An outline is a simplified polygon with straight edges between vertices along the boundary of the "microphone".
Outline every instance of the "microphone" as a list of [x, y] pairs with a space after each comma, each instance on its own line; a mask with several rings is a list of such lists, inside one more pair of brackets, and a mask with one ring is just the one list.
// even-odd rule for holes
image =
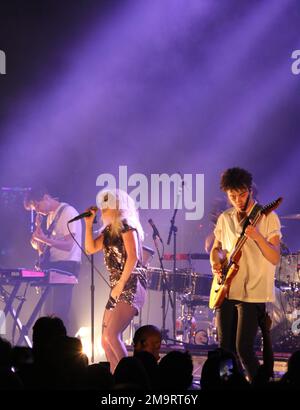
[[154, 224], [152, 219], [149, 219], [148, 221], [151, 226], [153, 230], [153, 238], [154, 240], [157, 236], [162, 244], [163, 243], [162, 238], [161, 238], [157, 228], [156, 228], [155, 224]]
[[[92, 214], [91, 210], [84, 212], [80, 214], [68, 221], [68, 223], [72, 223], [73, 222], [81, 219], [87, 217], [91, 216]], [[97, 210], [99, 209], [96, 207], [92, 207], [91, 209], [96, 211]]]

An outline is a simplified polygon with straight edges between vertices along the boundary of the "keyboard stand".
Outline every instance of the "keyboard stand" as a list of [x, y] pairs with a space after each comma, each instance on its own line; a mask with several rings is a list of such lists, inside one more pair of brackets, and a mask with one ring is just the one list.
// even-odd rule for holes
[[[1, 321], [5, 319], [8, 314], [12, 315], [14, 329], [18, 328], [19, 332], [19, 337], [16, 345], [19, 345], [24, 342], [30, 347], [32, 347], [32, 343], [28, 335], [28, 333], [35, 321], [38, 314], [47, 298], [52, 286], [69, 285], [74, 285], [78, 283], [77, 277], [68, 272], [54, 269], [50, 269], [44, 272], [42, 271], [33, 271], [22, 268], [16, 268], [14, 269], [0, 269], [0, 292], [3, 296], [5, 307], [3, 311], [4, 315], [0, 316]], [[22, 284], [22, 283], [26, 283], [41, 289], [41, 293], [37, 302], [27, 322], [23, 325], [19, 317], [25, 299], [21, 300], [20, 304], [16, 310], [13, 305]], [[10, 286], [12, 290], [9, 296], [4, 286]]]
[[[6, 299], [7, 297], [5, 294], [5, 292], [3, 292], [5, 304], [4, 313], [6, 317], [11, 310], [12, 304], [18, 292], [21, 285], [21, 283], [20, 282], [15, 284], [11, 293], [8, 299]], [[2, 289], [2, 286], [1, 287]]]
[[13, 320], [14, 325], [18, 328], [20, 334], [18, 339], [16, 345], [21, 345], [24, 341], [28, 347], [32, 348], [32, 343], [28, 335], [28, 333], [34, 323], [39, 312], [43, 305], [46, 300], [52, 286], [47, 285], [42, 287], [38, 284], [34, 285], [41, 287], [41, 295], [40, 296], [34, 308], [34, 309], [26, 323], [23, 325], [13, 306], [13, 302], [16, 297], [21, 285], [21, 282], [18, 282], [13, 285], [13, 289], [9, 297], [5, 300], [6, 296], [4, 297], [5, 303], [4, 313], [5, 317], [10, 314]]
[[39, 299], [33, 311], [25, 325], [20, 330], [20, 335], [16, 345], [19, 345], [22, 341], [23, 338], [29, 347], [33, 347], [28, 344], [28, 340], [30, 341], [29, 337], [28, 336], [28, 332], [31, 327], [34, 323], [39, 312], [43, 305], [46, 300], [51, 288], [48, 284], [41, 290], [41, 294]]

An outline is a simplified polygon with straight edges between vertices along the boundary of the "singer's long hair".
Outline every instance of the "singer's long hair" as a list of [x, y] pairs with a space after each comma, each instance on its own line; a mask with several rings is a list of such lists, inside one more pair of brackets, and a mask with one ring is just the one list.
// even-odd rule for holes
[[104, 189], [97, 194], [97, 204], [98, 208], [103, 209], [107, 208], [111, 209], [115, 211], [113, 219], [110, 224], [111, 226], [111, 235], [115, 236], [119, 235], [122, 230], [124, 226], [124, 222], [133, 228], [137, 229], [139, 240], [144, 241], [144, 232], [139, 219], [139, 214], [136, 208], [134, 200], [124, 191], [120, 189]]

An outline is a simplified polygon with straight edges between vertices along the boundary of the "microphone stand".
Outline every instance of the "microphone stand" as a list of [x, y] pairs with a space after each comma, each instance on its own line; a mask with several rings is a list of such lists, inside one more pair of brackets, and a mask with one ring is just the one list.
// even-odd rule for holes
[[94, 363], [94, 295], [95, 291], [94, 278], [94, 255], [91, 255], [91, 284], [90, 288], [91, 294], [91, 363]]
[[[92, 253], [91, 258], [91, 284], [90, 288], [91, 296], [91, 363], [94, 363], [94, 296], [95, 292], [94, 275], [94, 256]], [[95, 224], [97, 223], [96, 218], [95, 218], [93, 222]]]
[[161, 332], [162, 334], [162, 338], [167, 344], [168, 336], [167, 338], [166, 321], [166, 298], [165, 293], [167, 289], [169, 301], [172, 309], [173, 309], [173, 303], [169, 287], [168, 286], [165, 270], [163, 264], [164, 245], [162, 241], [161, 242], [163, 247], [163, 251], [162, 255], [160, 254], [157, 241], [157, 237], [156, 233], [153, 233], [153, 239], [157, 253], [159, 258], [160, 266], [162, 274], [162, 324], [162, 328]]
[[[173, 274], [174, 282], [175, 284], [176, 266], [176, 259], [177, 249], [176, 251], [177, 245], [177, 233], [178, 229], [175, 225], [175, 218], [178, 210], [177, 207], [174, 211], [171, 221], [170, 220], [171, 224], [168, 237], [167, 244], [168, 245], [170, 244], [172, 233], [173, 235]], [[176, 292], [177, 291], [173, 290], [173, 301], [172, 305], [173, 312], [172, 310], [173, 316], [172, 314], [173, 320], [173, 338], [175, 341], [176, 337]]]
[[[177, 245], [177, 237], [176, 237], [178, 229], [175, 225], [175, 219], [178, 209], [179, 203], [179, 199], [182, 194], [182, 190], [185, 184], [184, 179], [180, 172], [178, 172], [181, 178], [181, 183], [177, 194], [176, 205], [171, 220], [171, 224], [168, 237], [167, 244], [168, 245], [170, 244], [172, 233], [174, 238], [173, 243], [173, 273], [174, 285], [175, 285], [176, 271], [176, 267]], [[173, 294], [173, 339], [176, 340], [176, 292], [174, 289]]]

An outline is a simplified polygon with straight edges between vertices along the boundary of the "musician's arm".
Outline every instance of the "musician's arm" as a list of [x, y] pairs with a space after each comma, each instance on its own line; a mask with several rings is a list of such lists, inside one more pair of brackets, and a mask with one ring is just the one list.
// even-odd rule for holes
[[54, 248], [65, 251], [70, 251], [74, 245], [74, 241], [71, 235], [67, 235], [60, 239], [56, 239], [48, 238], [43, 242], [47, 245]]
[[254, 240], [264, 256], [268, 261], [274, 265], [278, 264], [280, 260], [280, 239], [279, 235], [275, 235], [268, 240], [258, 231], [259, 230], [250, 224], [245, 230], [245, 234], [249, 237]]
[[92, 226], [89, 226], [87, 223], [85, 233], [85, 250], [87, 254], [93, 254], [103, 249], [103, 234], [99, 235], [98, 237], [94, 239], [92, 230]]
[[211, 250], [214, 243], [215, 237], [213, 230], [205, 239], [205, 243], [204, 247], [206, 252], [209, 253], [210, 253]]
[[30, 242], [33, 249], [35, 250], [39, 250], [39, 243], [35, 240], [33, 239], [35, 238], [31, 238]]
[[262, 237], [259, 242], [257, 242], [263, 254], [268, 261], [274, 265], [278, 264], [280, 260], [280, 240], [279, 236], [275, 236], [273, 237], [267, 241], [266, 239]]
[[222, 243], [215, 238], [210, 254], [210, 262], [212, 269], [212, 273], [220, 275], [221, 273], [221, 267], [222, 267], [221, 263], [220, 254], [222, 251]]

